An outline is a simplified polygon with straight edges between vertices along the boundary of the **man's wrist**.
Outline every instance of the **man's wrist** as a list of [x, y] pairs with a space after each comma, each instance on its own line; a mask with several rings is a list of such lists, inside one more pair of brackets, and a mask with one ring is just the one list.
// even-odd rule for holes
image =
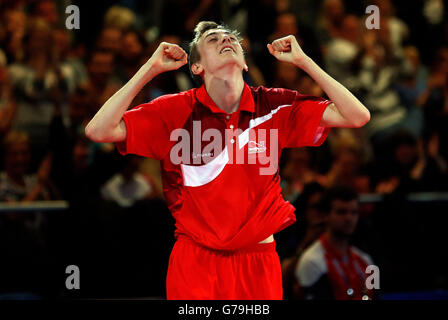
[[312, 68], [313, 61], [310, 57], [306, 56], [298, 58], [294, 61], [294, 65], [303, 70], [304, 70], [306, 73], [311, 66]]
[[146, 80], [146, 81], [150, 81], [151, 80], [159, 74], [162, 73], [156, 69], [154, 62], [150, 59], [143, 65], [143, 67]]

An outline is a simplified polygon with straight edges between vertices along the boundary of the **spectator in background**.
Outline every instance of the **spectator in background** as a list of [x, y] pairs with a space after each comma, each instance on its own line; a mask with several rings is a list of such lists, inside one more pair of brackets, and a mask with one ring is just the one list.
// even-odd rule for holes
[[[314, 37], [310, 36], [313, 33], [307, 27], [303, 26], [299, 29], [299, 23], [296, 17], [293, 13], [286, 11], [280, 11], [275, 19], [276, 23], [274, 31], [268, 36], [268, 41], [270, 42], [276, 39], [288, 36], [289, 35], [294, 35], [298, 42], [301, 47], [306, 49], [312, 59], [320, 63], [321, 59], [320, 49], [316, 40]], [[266, 60], [267, 65], [272, 69], [272, 74], [276, 74], [277, 61]], [[271, 82], [273, 81], [272, 77], [268, 77]]]
[[360, 92], [364, 92], [364, 102], [371, 113], [371, 120], [365, 127], [366, 136], [369, 138], [373, 145], [375, 156], [382, 157], [384, 143], [389, 135], [393, 134], [398, 129], [405, 128], [409, 130], [416, 136], [420, 136], [422, 132], [423, 119], [421, 110], [415, 106], [407, 110], [402, 102], [396, 88], [396, 84], [404, 68], [403, 60], [400, 51], [395, 49], [391, 41], [390, 33], [386, 27], [373, 31], [369, 30], [364, 33], [364, 53], [361, 62], [361, 70], [359, 76]]
[[370, 180], [368, 175], [362, 172], [362, 156], [359, 149], [356, 146], [339, 144], [335, 150], [334, 159], [332, 166], [325, 178], [325, 185], [327, 188], [337, 186], [344, 186], [352, 189], [358, 193], [368, 193], [371, 191], [370, 184]]
[[303, 192], [294, 203], [296, 210], [297, 221], [294, 225], [280, 233], [276, 239], [279, 246], [279, 255], [281, 259], [284, 295], [284, 299], [289, 300], [297, 299], [297, 289], [294, 274], [298, 260], [302, 254], [325, 230], [325, 215], [319, 207], [320, 200], [325, 189], [323, 186], [316, 182], [312, 182], [305, 185]]
[[31, 11], [32, 11], [34, 16], [37, 17], [44, 19], [52, 28], [58, 27], [60, 20], [58, 9], [54, 0], [41, 0], [40, 1], [36, 1], [33, 3], [33, 7]]
[[10, 8], [6, 10], [1, 14], [2, 20], [1, 24], [3, 25], [4, 29], [4, 38], [1, 44], [2, 49], [4, 49], [7, 57], [7, 61], [12, 62], [20, 62], [24, 59], [25, 55], [25, 49], [23, 43], [23, 39], [26, 33], [27, 16], [23, 10]]
[[331, 39], [336, 38], [340, 36], [341, 26], [344, 19], [345, 13], [345, 8], [344, 4], [342, 0], [323, 0], [320, 12], [320, 16], [317, 22], [317, 35], [319, 42], [324, 49], [328, 43]]
[[319, 183], [314, 181], [305, 185], [302, 192], [293, 203], [296, 210], [297, 222], [289, 228], [279, 233], [276, 239], [279, 243], [281, 249], [280, 250], [279, 255], [281, 259], [292, 257], [299, 257], [304, 250], [313, 242], [317, 239], [324, 230], [324, 217], [319, 207], [320, 199], [326, 188]]
[[430, 136], [437, 131], [439, 133], [441, 142], [446, 142], [441, 144], [441, 152], [447, 160], [448, 156], [448, 147], [443, 146], [447, 144], [448, 130], [446, 125], [448, 118], [448, 47], [443, 47], [438, 50], [431, 68], [431, 72], [427, 83], [427, 87], [418, 98], [418, 105], [423, 108], [425, 122], [424, 127], [425, 135]]
[[420, 181], [423, 187], [424, 191], [444, 191], [448, 190], [448, 163], [446, 155], [443, 155], [442, 150], [444, 145], [443, 141], [447, 141], [441, 138], [441, 133], [434, 131], [429, 136], [424, 136], [423, 143], [423, 158], [421, 162], [421, 166], [415, 171], [415, 175]]
[[[47, 236], [46, 232], [47, 218], [42, 212], [2, 212], [0, 216], [0, 249], [2, 256], [2, 262], [0, 268], [0, 291], [13, 292], [30, 292], [39, 293], [45, 291], [48, 281], [49, 259], [46, 255]], [[30, 160], [30, 142], [28, 136], [24, 132], [10, 131], [3, 142], [5, 167], [5, 171], [0, 173], [0, 202], [4, 201], [12, 203], [17, 202], [27, 202], [41, 200], [52, 200], [55, 193], [49, 178], [52, 160], [50, 155], [43, 160], [38, 171], [31, 174], [27, 172]]]
[[138, 70], [144, 57], [144, 51], [146, 47], [146, 42], [143, 36], [139, 32], [135, 31], [129, 31], [123, 34], [121, 47], [117, 58], [117, 74], [122, 82], [127, 82]]
[[397, 85], [397, 89], [403, 103], [406, 108], [409, 109], [417, 106], [419, 102], [418, 99], [426, 89], [428, 80], [428, 71], [426, 67], [421, 64], [419, 50], [414, 46], [406, 46], [403, 51], [405, 63], [403, 72], [402, 73], [400, 81]]
[[400, 19], [395, 15], [395, 9], [393, 4], [391, 0], [374, 0], [371, 4], [378, 6], [379, 12], [381, 13], [380, 26], [380, 30], [382, 29], [388, 33], [387, 36], [390, 40], [390, 45], [394, 51], [402, 51], [405, 40], [409, 37], [409, 29], [407, 25]]
[[51, 155], [47, 155], [42, 162], [36, 174], [28, 174], [31, 155], [30, 140], [25, 132], [10, 131], [3, 140], [4, 158], [4, 162], [5, 171], [0, 174], [0, 201], [10, 201], [8, 202], [21, 201], [50, 200], [51, 199], [49, 175], [52, 163], [52, 159]]
[[87, 81], [87, 71], [82, 60], [82, 56], [72, 47], [73, 43], [71, 35], [66, 28], [52, 28], [52, 40], [55, 60], [60, 62], [61, 73], [67, 80], [68, 90], [71, 95], [79, 85]]
[[339, 81], [352, 91], [357, 92], [359, 84], [357, 65], [361, 49], [362, 36], [361, 29], [361, 21], [357, 16], [351, 15], [347, 15], [342, 18], [341, 25], [334, 37], [329, 40], [324, 55], [325, 66], [329, 74]]
[[126, 157], [125, 163], [122, 170], [109, 179], [101, 188], [101, 192], [102, 198], [116, 203], [121, 207], [130, 207], [140, 200], [147, 200], [157, 196], [160, 193], [155, 189], [155, 185], [151, 177], [143, 173], [140, 169], [143, 158], [137, 156], [131, 155]]
[[321, 88], [317, 85], [313, 79], [299, 69], [294, 67], [289, 64], [283, 62], [277, 61], [275, 69], [275, 76], [273, 84], [274, 87], [282, 87], [290, 89], [299, 91], [301, 94], [317, 96], [323, 96], [323, 92]]
[[300, 42], [299, 31], [296, 18], [293, 13], [287, 12], [280, 12], [276, 18], [276, 24], [274, 32], [270, 35], [267, 41], [270, 42], [274, 41], [276, 39], [284, 37], [290, 35], [294, 35], [302, 47], [303, 44], [301, 40]]
[[282, 180], [281, 184], [282, 188], [282, 193], [285, 199], [293, 203], [302, 192], [306, 184], [317, 181], [318, 182], [323, 182], [324, 177], [318, 173], [312, 165], [312, 149], [305, 147], [300, 148], [288, 149], [285, 153], [286, 162], [282, 167], [281, 174]]
[[88, 90], [94, 110], [91, 110], [94, 112], [119, 88], [121, 84], [118, 78], [114, 76], [115, 64], [115, 57], [113, 52], [104, 50], [94, 50], [90, 55], [87, 63], [88, 77], [88, 81], [85, 88]]
[[116, 27], [109, 27], [107, 26], [102, 28], [96, 42], [96, 50], [111, 52], [115, 58], [116, 54], [117, 56], [122, 46], [122, 39], [123, 31]]
[[60, 104], [55, 104], [55, 111], [49, 127], [50, 137], [50, 149], [53, 155], [54, 163], [51, 174], [52, 179], [61, 191], [63, 199], [70, 200], [77, 192], [84, 197], [86, 188], [85, 185], [90, 183], [94, 185], [95, 175], [92, 171], [86, 170], [89, 168], [90, 144], [86, 139], [82, 139], [84, 128], [86, 124], [85, 122], [95, 110], [88, 92], [84, 86], [79, 86], [71, 96], [68, 103], [68, 123], [64, 122]]
[[137, 20], [136, 14], [128, 8], [120, 6], [111, 6], [105, 14], [104, 19], [104, 26], [108, 28], [112, 28], [122, 30], [120, 31], [126, 32], [136, 26]]
[[243, 76], [244, 80], [250, 85], [255, 86], [265, 86], [266, 82], [263, 74], [259, 67], [256, 64], [251, 53], [251, 44], [250, 40], [247, 36], [243, 38], [241, 44], [245, 55], [245, 59], [248, 66], [248, 71]]
[[368, 265], [373, 265], [371, 258], [365, 253], [350, 244], [350, 239], [356, 228], [359, 214], [358, 212], [359, 206], [357, 194], [350, 189], [343, 187], [335, 187], [327, 190], [322, 199], [322, 208], [326, 214], [326, 231], [302, 254], [296, 267], [295, 274], [299, 287], [300, 296], [308, 300], [359, 300], [373, 297], [373, 292], [365, 287], [366, 276], [365, 272]]
[[63, 120], [60, 105], [55, 103], [55, 112], [49, 127], [50, 135], [50, 142], [49, 146], [53, 156], [54, 162], [51, 174], [52, 179], [58, 187], [64, 199], [74, 202], [80, 199], [96, 199], [99, 195], [100, 186], [108, 179], [117, 172], [117, 166], [121, 163], [117, 157], [114, 149], [110, 148], [110, 144], [104, 143], [92, 143], [84, 136], [84, 129], [89, 118], [95, 113], [96, 107], [91, 99], [91, 95], [85, 86], [79, 86], [69, 100], [68, 112], [70, 117], [67, 125]]
[[[375, 187], [375, 192], [380, 193], [405, 192], [414, 192], [419, 191], [420, 187], [417, 180], [412, 173], [413, 169], [418, 167], [419, 163], [422, 159], [419, 153], [419, 146], [416, 138], [406, 130], [399, 130], [388, 138], [388, 145], [389, 151], [387, 152], [388, 156], [379, 170], [383, 171], [382, 175], [377, 174], [380, 178]], [[386, 163], [388, 164], [387, 166], [383, 165]]]
[[60, 57], [59, 47], [53, 45], [52, 31], [49, 25], [44, 20], [37, 18], [29, 22], [26, 37], [26, 56], [23, 63], [17, 63], [10, 65], [9, 70], [18, 105], [17, 113], [12, 124], [13, 129], [26, 132], [30, 138], [33, 157], [31, 167], [35, 168], [37, 164], [43, 157], [48, 146], [49, 138], [48, 128], [53, 114], [53, 103], [54, 99], [61, 99], [70, 95], [70, 88], [74, 88], [74, 85], [69, 85], [74, 81], [72, 77], [74, 73], [62, 71]]
[[[6, 63], [6, 57], [0, 49], [0, 139], [3, 140], [3, 138], [9, 130], [17, 109], [17, 105], [14, 98], [12, 91], [11, 84], [9, 78], [8, 71]], [[0, 151], [0, 155], [2, 154]]]
[[276, 60], [275, 65], [276, 65], [275, 70], [275, 77], [273, 83], [273, 87], [283, 87], [294, 90], [298, 90], [302, 93], [299, 87], [299, 83], [301, 74], [301, 70], [290, 64]]
[[436, 135], [430, 137], [426, 143], [426, 149], [422, 139], [418, 139], [409, 132], [405, 130], [399, 130], [390, 137], [388, 143], [390, 150], [390, 158], [386, 159], [387, 167], [383, 164], [380, 170], [384, 172], [378, 183], [376, 184], [375, 191], [379, 193], [386, 193], [397, 192], [404, 193], [446, 189], [447, 184], [446, 181], [446, 162], [438, 153], [438, 138]]

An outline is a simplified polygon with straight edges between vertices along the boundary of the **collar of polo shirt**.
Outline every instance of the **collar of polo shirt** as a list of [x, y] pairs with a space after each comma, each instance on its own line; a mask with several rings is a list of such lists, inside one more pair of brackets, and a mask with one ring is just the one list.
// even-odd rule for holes
[[[196, 96], [200, 103], [207, 107], [214, 113], [222, 113], [226, 114], [226, 112], [217, 106], [214, 102], [210, 97], [206, 90], [204, 83], [197, 91]], [[247, 83], [244, 83], [243, 91], [238, 110], [242, 110], [252, 112], [254, 113], [255, 105], [251, 91]]]

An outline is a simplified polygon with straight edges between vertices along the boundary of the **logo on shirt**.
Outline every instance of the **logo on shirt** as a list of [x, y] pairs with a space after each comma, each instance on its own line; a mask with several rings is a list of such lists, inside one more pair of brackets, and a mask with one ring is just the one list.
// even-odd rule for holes
[[[253, 164], [259, 166], [259, 175], [273, 175], [277, 172], [278, 166], [278, 129], [272, 129], [256, 128], [262, 123], [268, 120], [273, 115], [269, 114], [264, 117], [253, 119], [249, 122], [249, 127], [243, 131], [242, 129], [230, 130], [232, 129], [225, 129], [224, 134], [220, 131], [214, 128], [209, 128], [203, 131], [201, 129], [201, 121], [193, 121], [192, 136], [189, 131], [183, 128], [178, 128], [172, 131], [170, 137], [170, 141], [178, 141], [170, 150], [170, 159], [173, 164], [180, 164], [184, 180], [184, 186], [202, 186], [214, 180], [223, 171], [227, 164]], [[204, 146], [203, 141], [210, 142]], [[269, 153], [267, 151], [269, 144]]]
[[[204, 153], [200, 154], [202, 153], [194, 153], [193, 151], [192, 156], [192, 158], [195, 159], [199, 158], [203, 158], [203, 160], [207, 162], [207, 158], [208, 159], [212, 159], [214, 157], [214, 153], [212, 152]], [[211, 160], [208, 160], [209, 161]]]
[[249, 141], [248, 144], [248, 153], [251, 154], [265, 152], [266, 150], [265, 141], [261, 141], [258, 143], [254, 141]]

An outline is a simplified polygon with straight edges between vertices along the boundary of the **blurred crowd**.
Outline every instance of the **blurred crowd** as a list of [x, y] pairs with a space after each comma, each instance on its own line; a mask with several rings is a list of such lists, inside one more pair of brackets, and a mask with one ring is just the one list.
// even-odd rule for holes
[[[178, 44], [186, 49], [195, 26], [201, 19], [223, 22], [241, 32], [249, 70], [243, 77], [249, 85], [287, 88], [318, 96], [326, 95], [307, 74], [292, 65], [279, 62], [269, 54], [265, 44], [283, 36], [294, 35], [308, 55], [361, 100], [371, 113], [371, 121], [361, 129], [333, 128], [322, 147], [290, 149], [281, 154], [280, 169], [284, 197], [296, 206], [298, 223], [278, 235], [278, 250], [282, 261], [289, 298], [302, 296], [293, 283], [300, 283], [297, 258], [320, 237], [327, 226], [324, 211], [319, 211], [319, 194], [331, 188], [344, 187], [358, 194], [374, 193], [395, 197], [413, 192], [448, 191], [448, 44], [447, 1], [437, 0], [406, 1], [402, 0], [345, 1], [341, 0], [206, 0], [102, 1], [92, 6], [83, 1], [58, 0], [0, 0], [0, 202], [27, 202], [39, 200], [69, 200], [69, 211], [62, 213], [0, 213], [0, 244], [2, 259], [15, 262], [1, 266], [0, 293], [18, 291], [54, 295], [67, 295], [59, 265], [69, 265], [71, 260], [82, 261], [92, 273], [88, 275], [96, 285], [82, 292], [92, 296], [121, 294], [163, 296], [167, 260], [173, 239], [173, 224], [163, 198], [159, 163], [135, 156], [120, 156], [112, 143], [93, 143], [85, 137], [84, 127], [109, 97], [131, 78], [162, 41]], [[144, 87], [131, 105], [136, 106], [162, 95], [191, 89], [195, 86], [185, 65], [176, 71], [160, 75]], [[384, 212], [404, 210], [403, 203], [381, 207], [371, 203], [360, 203], [359, 209], [360, 220], [386, 224], [392, 222], [383, 216]], [[366, 222], [366, 233], [353, 236], [378, 260], [393, 264], [381, 249], [388, 246], [393, 257], [390, 243], [375, 246], [365, 237], [380, 232]], [[80, 8], [80, 29], [67, 30], [65, 8], [72, 3]], [[373, 3], [380, 9], [380, 29], [367, 30], [365, 8]], [[119, 266], [125, 277], [110, 284], [111, 273], [104, 271], [106, 265]], [[396, 265], [395, 272], [406, 262], [400, 258]], [[397, 227], [406, 217], [396, 218]], [[404, 225], [418, 228], [408, 220]], [[448, 284], [446, 277], [436, 283]], [[413, 235], [409, 230], [397, 235]], [[437, 247], [431, 254], [439, 254]], [[410, 214], [407, 219], [418, 219]]]

